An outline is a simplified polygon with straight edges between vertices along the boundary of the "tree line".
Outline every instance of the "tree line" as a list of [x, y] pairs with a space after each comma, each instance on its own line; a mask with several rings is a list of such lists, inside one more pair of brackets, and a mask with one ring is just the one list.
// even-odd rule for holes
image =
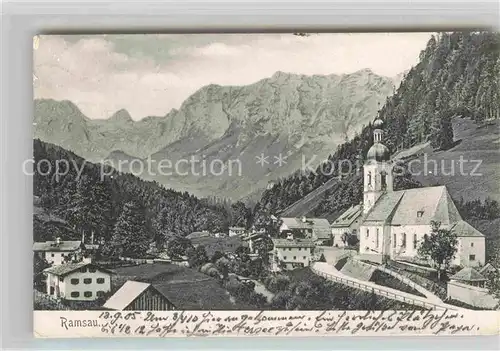
[[[57, 235], [64, 240], [81, 239], [83, 233], [88, 240], [92, 237], [105, 248], [103, 253], [109, 255], [140, 256], [146, 253], [153, 242], [158, 247], [164, 247], [172, 237], [183, 237], [195, 231], [227, 232], [229, 225], [247, 226], [253, 213], [240, 202], [232, 204], [217, 203], [209, 199], [200, 199], [188, 193], [167, 189], [155, 182], [142, 180], [131, 174], [120, 173], [106, 166], [91, 163], [60, 147], [34, 139], [34, 195], [40, 199], [40, 206], [48, 213], [63, 220], [66, 224], [42, 223], [39, 218], [34, 218], [34, 241], [54, 240]], [[61, 160], [67, 161], [66, 175], [57, 175], [57, 166], [61, 172]], [[56, 232], [51, 231], [56, 228]]]
[[[384, 121], [384, 143], [392, 154], [428, 140], [435, 149], [446, 149], [453, 146], [453, 131], [450, 119], [458, 116], [470, 118], [479, 123], [489, 119], [498, 119], [500, 115], [500, 88], [498, 78], [500, 74], [500, 35], [489, 32], [455, 32], [434, 34], [419, 55], [419, 63], [410, 69], [393, 95], [387, 98], [379, 113], [379, 118]], [[278, 181], [275, 186], [264, 191], [258, 205], [271, 213], [277, 213], [299, 200], [334, 177], [338, 183], [329, 192], [315, 211], [319, 215], [329, 212], [339, 212], [360, 201], [362, 195], [349, 182], [355, 183], [359, 190], [360, 176], [358, 170], [331, 169], [346, 159], [352, 164], [362, 164], [364, 156], [373, 143], [373, 127], [370, 122], [351, 140], [338, 146], [333, 154], [313, 172], [297, 172]], [[395, 179], [400, 189], [420, 186], [407, 175]]]

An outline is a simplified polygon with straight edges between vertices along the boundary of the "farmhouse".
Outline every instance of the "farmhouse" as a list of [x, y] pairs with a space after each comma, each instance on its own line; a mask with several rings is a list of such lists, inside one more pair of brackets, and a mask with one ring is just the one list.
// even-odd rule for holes
[[152, 284], [148, 283], [133, 281], [129, 280], [113, 295], [107, 300], [103, 307], [112, 310], [127, 310], [146, 311], [169, 310], [175, 310], [175, 306], [173, 304], [168, 298], [155, 288]]
[[80, 262], [78, 263], [67, 263], [53, 266], [43, 270], [47, 277], [46, 284], [47, 294], [55, 298], [78, 301], [92, 301], [104, 295], [111, 290], [111, 271], [98, 266], [89, 262]]
[[290, 234], [287, 239], [272, 239], [275, 248], [270, 253], [271, 271], [289, 270], [306, 267], [310, 265], [315, 243], [309, 239], [293, 239], [293, 236]]
[[81, 260], [82, 252], [85, 248], [81, 241], [62, 241], [59, 237], [55, 241], [35, 242], [33, 245], [33, 249], [34, 253], [39, 255], [39, 257], [44, 259], [50, 264], [55, 265], [59, 265], [65, 262], [70, 256], [77, 260]]
[[287, 217], [281, 218], [282, 222], [280, 229], [280, 233], [283, 235], [290, 233], [295, 237], [299, 237], [311, 239], [315, 243], [318, 245], [331, 245], [331, 232], [330, 225], [327, 219], [321, 218], [308, 218], [304, 217], [300, 218]]
[[384, 122], [378, 119], [374, 123], [374, 143], [367, 153], [366, 160], [363, 168], [364, 176], [363, 201], [361, 215], [361, 224], [359, 229], [360, 253], [365, 259], [380, 262], [389, 258], [395, 260], [402, 259], [411, 261], [418, 259], [417, 254], [419, 244], [423, 241], [424, 235], [431, 233], [433, 221], [441, 223], [442, 228], [452, 229], [458, 237], [458, 250], [452, 263], [457, 265], [468, 266], [478, 266], [485, 263], [485, 238], [482, 234], [462, 219], [454, 203], [445, 186], [437, 186], [397, 191], [393, 191], [393, 166], [388, 148], [381, 142], [383, 132], [380, 128]]
[[333, 246], [343, 247], [347, 246], [347, 243], [345, 237], [350, 235], [356, 237], [359, 241], [359, 228], [361, 223], [362, 215], [362, 205], [360, 204], [351, 207], [347, 210], [334, 221], [331, 226], [332, 230]]

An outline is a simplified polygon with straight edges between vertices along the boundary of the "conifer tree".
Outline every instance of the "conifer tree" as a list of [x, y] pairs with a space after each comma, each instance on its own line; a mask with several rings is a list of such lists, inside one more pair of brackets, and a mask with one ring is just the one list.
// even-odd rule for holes
[[125, 204], [123, 210], [116, 223], [113, 235], [110, 242], [107, 246], [110, 255], [114, 256], [139, 257], [144, 256], [149, 248], [150, 240], [147, 230], [144, 210], [140, 204], [135, 201], [130, 201]]

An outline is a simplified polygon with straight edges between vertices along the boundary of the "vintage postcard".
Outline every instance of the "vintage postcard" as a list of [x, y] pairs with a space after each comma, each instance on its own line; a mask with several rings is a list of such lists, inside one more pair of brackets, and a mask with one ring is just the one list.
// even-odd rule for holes
[[166, 337], [211, 336], [488, 335], [500, 332], [500, 127], [500, 35], [489, 32], [444, 32], [436, 33], [348, 33], [81, 35], [43, 35], [33, 38], [34, 66], [34, 157], [23, 164], [23, 171], [33, 176], [33, 254], [34, 332], [37, 337]]

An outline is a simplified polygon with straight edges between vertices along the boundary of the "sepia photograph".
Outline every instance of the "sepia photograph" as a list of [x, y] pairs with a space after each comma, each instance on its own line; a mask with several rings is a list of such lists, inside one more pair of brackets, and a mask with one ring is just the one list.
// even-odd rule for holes
[[[40, 35], [33, 38], [33, 159], [25, 160], [22, 171], [33, 176], [33, 277], [34, 311], [97, 311], [100, 318], [144, 311], [150, 320], [163, 311], [252, 311], [262, 319], [262, 313], [316, 311], [316, 325], [330, 311], [366, 311], [373, 314], [388, 311], [424, 316], [433, 313], [489, 313], [500, 310], [500, 34], [486, 31], [463, 32], [363, 33], [148, 34]], [[73, 321], [61, 318], [61, 326], [68, 329]], [[305, 320], [294, 331], [309, 327]]]

